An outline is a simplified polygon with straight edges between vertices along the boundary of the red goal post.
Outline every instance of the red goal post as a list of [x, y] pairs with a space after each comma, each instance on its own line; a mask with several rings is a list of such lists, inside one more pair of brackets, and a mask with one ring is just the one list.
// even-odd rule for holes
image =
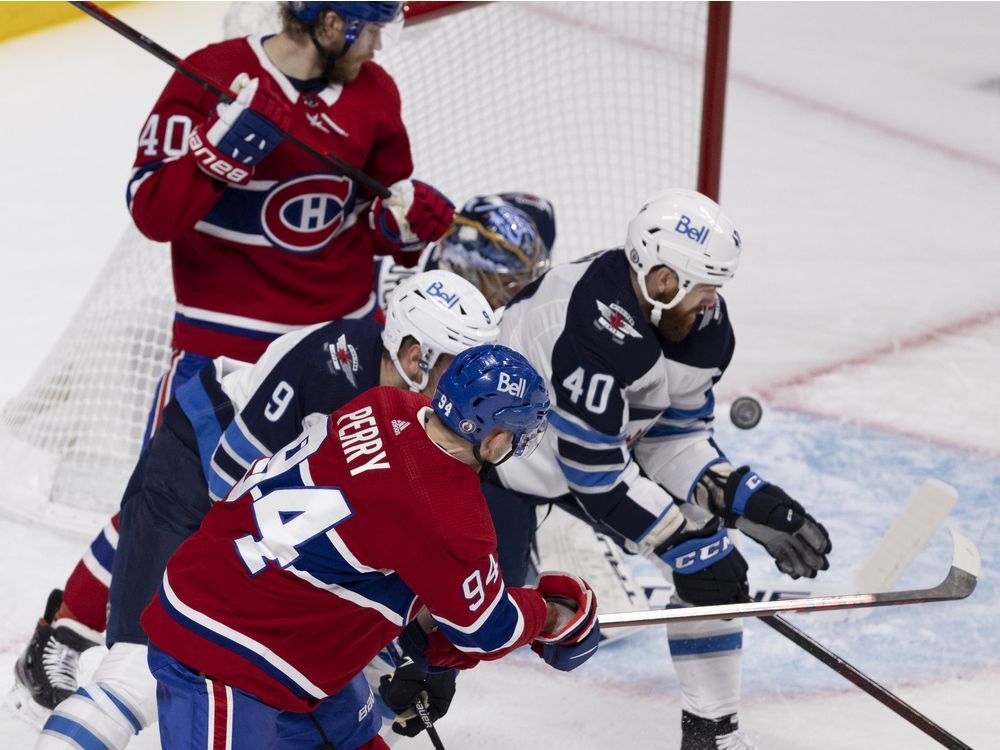
[[[437, 186], [459, 204], [476, 193], [524, 190], [552, 200], [558, 228], [553, 258], [559, 262], [622, 243], [626, 222], [644, 201], [666, 187], [690, 187], [718, 197], [730, 3], [614, 2], [564, 2], [409, 3], [407, 26], [400, 41], [377, 57], [398, 83], [415, 160], [415, 176]], [[173, 302], [168, 251], [128, 228], [94, 286], [27, 388], [0, 409], [0, 506], [18, 514], [87, 533], [116, 507], [135, 461], [156, 382], [168, 365]], [[232, 3], [223, 22], [226, 36], [275, 31], [274, 4]]]

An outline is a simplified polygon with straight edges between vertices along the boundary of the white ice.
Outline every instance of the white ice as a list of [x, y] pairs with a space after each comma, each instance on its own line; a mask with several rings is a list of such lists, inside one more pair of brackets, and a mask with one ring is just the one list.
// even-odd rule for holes
[[[1000, 484], [1000, 178], [1000, 3], [743, 3], [735, 5], [721, 201], [739, 225], [747, 249], [738, 277], [725, 291], [738, 336], [736, 358], [718, 390], [721, 403], [750, 392], [765, 400], [765, 420], [753, 432], [739, 433], [721, 415], [717, 438], [736, 460], [749, 461], [806, 503], [835, 539], [830, 583], [845, 583], [919, 481], [933, 475], [959, 488], [960, 502], [951, 520], [980, 545], [985, 575], [969, 601], [872, 612], [865, 617], [799, 616], [793, 621], [977, 749], [1000, 746], [997, 693], [1000, 689], [1000, 594], [990, 571], [1000, 549], [994, 518]], [[0, 337], [7, 351], [0, 377], [0, 401], [19, 392], [67, 322], [129, 220], [122, 196], [138, 127], [168, 75], [163, 65], [92, 21], [85, 19], [0, 44], [0, 219], [7, 234], [0, 277]], [[463, 676], [452, 712], [439, 726], [446, 747], [672, 748], [679, 744], [679, 701], [661, 630], [655, 628], [604, 649], [587, 667], [567, 676], [546, 670], [529, 654], [478, 668]], [[764, 626], [746, 625], [743, 725], [763, 749], [934, 748], [935, 743]], [[63, 584], [92, 528], [75, 535], [3, 519], [0, 673], [9, 675], [51, 588]], [[168, 48], [184, 54], [218, 37], [223, 3], [173, 3], [125, 7], [120, 14]], [[901, 582], [907, 587], [934, 584], [948, 564], [947, 536], [941, 531]], [[34, 730], [5, 714], [0, 715], [0, 748], [30, 748]], [[751, 549], [752, 567], [762, 579], [775, 580], [768, 561]], [[136, 738], [136, 749], [158, 747], [155, 732]], [[430, 747], [424, 737], [406, 745]]]

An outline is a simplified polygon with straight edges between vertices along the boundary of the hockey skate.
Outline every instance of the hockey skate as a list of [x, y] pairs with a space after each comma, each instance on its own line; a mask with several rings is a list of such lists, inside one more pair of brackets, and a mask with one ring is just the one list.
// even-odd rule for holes
[[739, 728], [736, 713], [717, 719], [708, 719], [697, 716], [686, 711], [682, 711], [682, 739], [681, 750], [756, 750], [755, 746]]
[[75, 692], [78, 686], [77, 679], [80, 654], [87, 649], [97, 645], [100, 637], [98, 633], [76, 621], [66, 618], [55, 619], [55, 615], [62, 603], [62, 591], [57, 589], [51, 592], [43, 616], [39, 621], [30, 642], [15, 664], [15, 688], [14, 709], [35, 717], [41, 717]]

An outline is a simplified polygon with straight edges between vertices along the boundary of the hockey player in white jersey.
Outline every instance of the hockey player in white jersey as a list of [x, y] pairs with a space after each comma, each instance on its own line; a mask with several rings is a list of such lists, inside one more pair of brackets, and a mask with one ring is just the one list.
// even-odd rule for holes
[[[702, 194], [673, 189], [647, 203], [629, 223], [626, 245], [554, 268], [527, 287], [509, 304], [501, 322], [501, 342], [523, 353], [547, 379], [553, 403], [548, 434], [540, 447], [528, 460], [500, 467], [484, 488], [500, 541], [501, 564], [510, 585], [519, 585], [527, 574], [537, 505], [552, 503], [587, 521], [631, 551], [647, 555], [672, 578], [679, 601], [694, 605], [727, 604], [748, 597], [747, 564], [727, 533], [737, 527], [769, 551], [780, 570], [794, 577], [812, 577], [828, 567], [829, 535], [793, 498], [746, 466], [733, 467], [712, 438], [713, 388], [732, 358], [734, 338], [725, 303], [716, 292], [736, 271], [741, 251], [739, 234], [719, 206]], [[670, 651], [682, 690], [682, 750], [741, 750], [754, 747], [738, 726], [742, 633], [740, 620], [684, 624], [668, 627]]]

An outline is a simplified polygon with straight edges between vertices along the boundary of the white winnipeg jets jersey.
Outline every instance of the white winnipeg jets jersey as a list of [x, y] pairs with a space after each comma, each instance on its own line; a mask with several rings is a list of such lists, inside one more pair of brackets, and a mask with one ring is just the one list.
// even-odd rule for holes
[[525, 460], [511, 460], [498, 468], [500, 480], [510, 489], [550, 499], [571, 493], [589, 516], [632, 542], [662, 540], [682, 523], [673, 500], [688, 500], [694, 483], [707, 466], [720, 460], [721, 453], [712, 440], [713, 388], [731, 359], [735, 342], [723, 300], [702, 315], [692, 332], [681, 342], [666, 341], [644, 316], [631, 281], [630, 269], [623, 250], [615, 249], [554, 268], [530, 285], [509, 305], [501, 322], [501, 342], [524, 354], [547, 381], [552, 402], [549, 429], [537, 450]]

